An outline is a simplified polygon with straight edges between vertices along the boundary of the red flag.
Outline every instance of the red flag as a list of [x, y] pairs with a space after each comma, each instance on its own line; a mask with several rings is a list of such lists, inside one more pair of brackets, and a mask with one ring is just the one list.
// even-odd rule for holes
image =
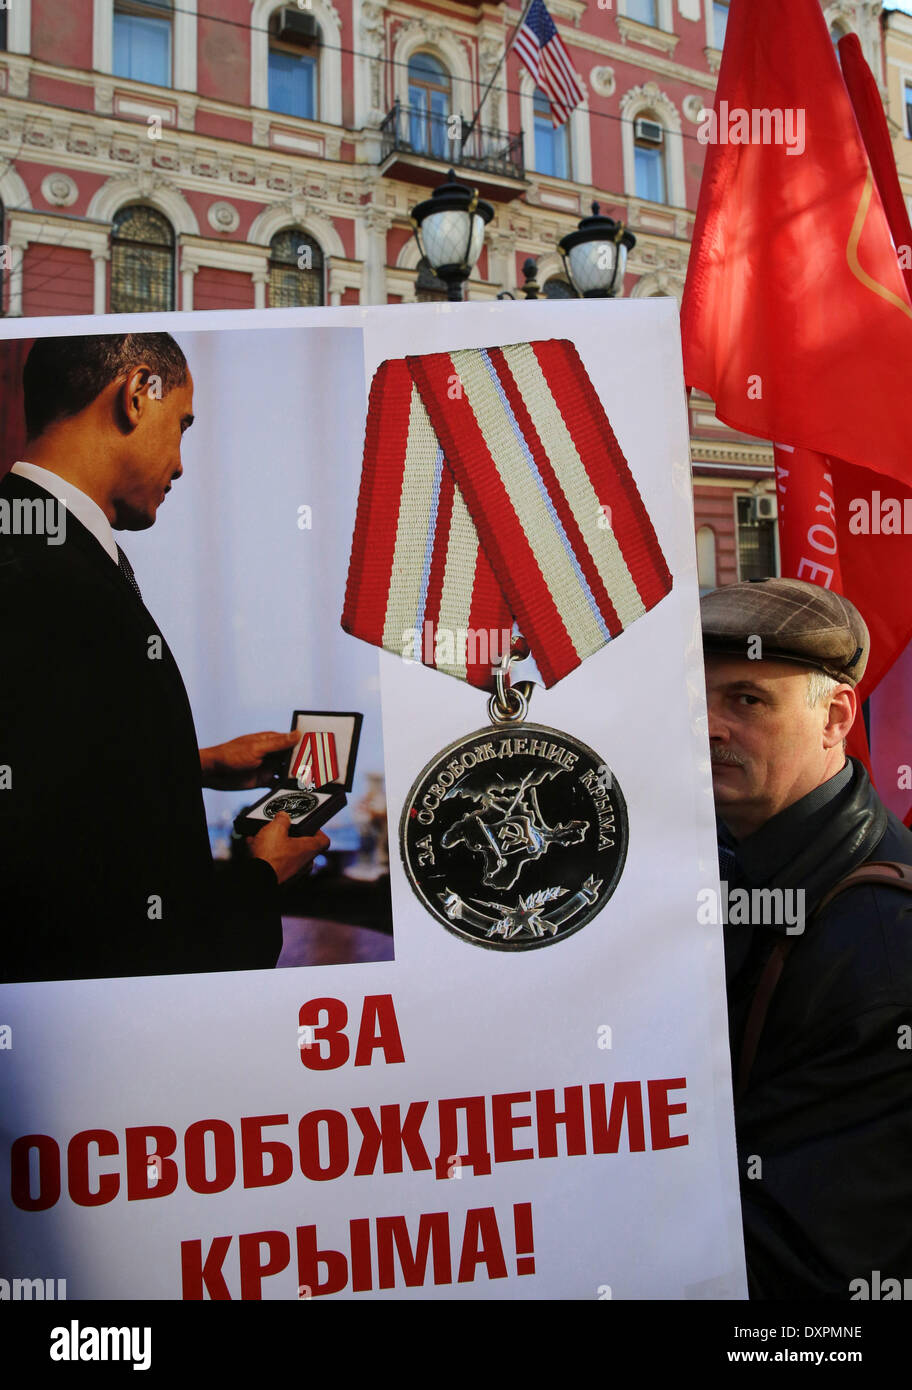
[[[879, 190], [886, 176], [871, 167], [858, 122], [871, 117], [870, 88], [856, 64], [853, 87], [869, 110], [857, 119], [817, 0], [769, 0], [762, 10], [745, 0], [732, 0], [713, 122], [703, 121], [700, 138], [710, 137], [682, 315], [686, 380], [714, 397], [718, 417], [738, 430], [776, 441], [782, 573], [838, 590], [856, 603], [871, 629], [872, 653], [859, 693], [865, 699], [912, 637], [912, 600], [907, 593], [912, 554], [909, 536], [881, 523], [884, 498], [901, 509], [912, 482], [905, 401], [912, 354], [912, 307]], [[863, 728], [859, 720], [850, 751], [868, 761]]]
[[911, 481], [907, 397], [912, 345], [912, 308], [872, 172], [818, 0], [732, 0], [714, 113], [700, 124], [697, 137], [708, 146], [682, 314], [686, 381], [714, 398], [718, 417], [740, 431], [845, 459], [902, 481]]

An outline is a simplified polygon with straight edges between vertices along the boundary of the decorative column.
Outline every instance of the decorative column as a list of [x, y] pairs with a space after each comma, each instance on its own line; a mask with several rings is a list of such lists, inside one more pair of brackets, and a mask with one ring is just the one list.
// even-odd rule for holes
[[91, 256], [94, 268], [93, 309], [93, 314], [103, 314], [107, 312], [107, 264], [110, 259], [110, 251], [106, 249], [92, 251]]
[[23, 313], [23, 277], [24, 253], [27, 243], [11, 237], [9, 243], [11, 251], [11, 264], [9, 278], [9, 291], [7, 317], [21, 317]]
[[181, 311], [189, 312], [193, 310], [194, 278], [199, 268], [197, 265], [185, 265], [182, 257], [181, 276]]
[[392, 220], [389, 214], [379, 207], [371, 206], [366, 209], [365, 220], [365, 230], [366, 244], [364, 262], [364, 302], [369, 305], [384, 305], [387, 301], [386, 258], [386, 237]]
[[263, 309], [267, 308], [267, 288], [269, 281], [268, 265], [252, 272], [255, 294], [255, 309]]

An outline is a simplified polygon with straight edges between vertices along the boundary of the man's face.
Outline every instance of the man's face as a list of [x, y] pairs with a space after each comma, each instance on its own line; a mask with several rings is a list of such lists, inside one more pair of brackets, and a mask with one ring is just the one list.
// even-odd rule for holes
[[118, 477], [114, 529], [145, 530], [155, 523], [156, 513], [171, 485], [182, 474], [181, 445], [183, 434], [193, 420], [193, 379], [188, 369], [186, 381], [170, 390], [159, 399], [146, 395], [140, 420], [125, 445], [123, 466]]
[[721, 818], [741, 839], [833, 775], [834, 742], [831, 736], [825, 744], [829, 704], [826, 700], [811, 709], [807, 704], [808, 668], [787, 662], [771, 660], [758, 661], [707, 653], [705, 660], [713, 786], [716, 808]]

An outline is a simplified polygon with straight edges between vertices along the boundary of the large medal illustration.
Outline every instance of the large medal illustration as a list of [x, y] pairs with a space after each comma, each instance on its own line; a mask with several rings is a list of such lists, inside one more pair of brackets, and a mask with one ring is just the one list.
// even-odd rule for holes
[[427, 910], [446, 928], [464, 940], [493, 949], [517, 951], [548, 946], [578, 931], [598, 914], [618, 885], [627, 853], [628, 825], [625, 799], [609, 767], [597, 753], [573, 737], [546, 726], [519, 722], [480, 730], [450, 745], [427, 765], [416, 780], [405, 803], [400, 826], [401, 855], [410, 883]]

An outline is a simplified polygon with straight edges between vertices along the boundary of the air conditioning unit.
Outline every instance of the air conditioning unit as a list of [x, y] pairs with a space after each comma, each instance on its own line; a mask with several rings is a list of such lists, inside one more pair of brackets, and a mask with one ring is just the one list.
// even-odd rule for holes
[[767, 520], [771, 521], [777, 519], [777, 500], [776, 496], [772, 494], [760, 495], [754, 499], [757, 520]]
[[278, 13], [277, 20], [276, 37], [284, 42], [310, 45], [319, 36], [319, 26], [314, 15], [296, 7], [286, 6]]
[[635, 124], [635, 138], [653, 144], [662, 145], [664, 137], [664, 130], [661, 124], [644, 119], [636, 119]]

